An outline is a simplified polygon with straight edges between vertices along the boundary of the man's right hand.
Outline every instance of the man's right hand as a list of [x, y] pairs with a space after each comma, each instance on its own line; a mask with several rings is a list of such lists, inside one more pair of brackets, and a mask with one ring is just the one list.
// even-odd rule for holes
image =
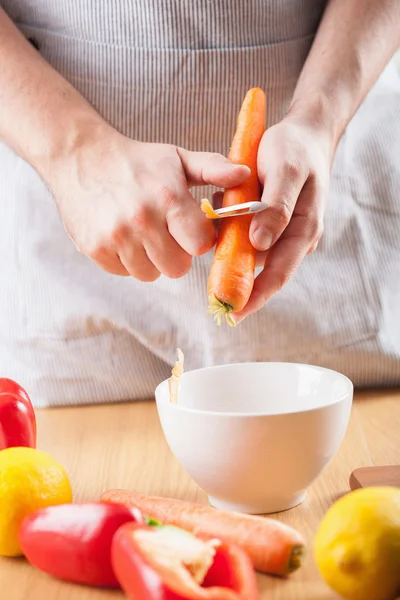
[[146, 282], [157, 280], [161, 273], [171, 278], [181, 277], [189, 271], [192, 257], [204, 254], [214, 246], [215, 230], [211, 221], [207, 220], [189, 191], [189, 187], [209, 184], [224, 188], [238, 185], [247, 179], [249, 172], [247, 167], [233, 164], [222, 155], [187, 151], [172, 145], [143, 143], [126, 138], [106, 124], [65, 157], [53, 163], [49, 184], [55, 197], [64, 226], [79, 251], [87, 256], [108, 272], [133, 277]]
[[122, 275], [131, 275], [143, 281], [153, 281], [162, 273], [169, 277], [180, 277], [190, 270], [191, 258], [207, 252], [214, 244], [214, 226], [204, 216], [189, 191], [190, 186], [210, 184], [225, 188], [242, 183], [250, 175], [247, 167], [234, 165], [221, 155], [190, 152], [171, 145], [141, 143], [125, 137], [112, 128], [79, 93], [76, 89], [49, 65], [14, 25], [0, 7], [0, 141], [4, 142], [35, 169], [52, 191], [65, 227], [78, 249], [107, 271]]

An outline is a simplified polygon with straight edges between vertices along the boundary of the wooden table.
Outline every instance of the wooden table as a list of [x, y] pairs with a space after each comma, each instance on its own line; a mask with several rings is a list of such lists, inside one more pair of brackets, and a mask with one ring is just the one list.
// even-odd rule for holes
[[[97, 500], [103, 490], [114, 487], [135, 489], [144, 493], [171, 496], [198, 502], [206, 502], [205, 494], [191, 481], [172, 456], [163, 438], [154, 402], [136, 404], [44, 410], [38, 412], [39, 446], [59, 460], [68, 470], [77, 501]], [[400, 464], [400, 391], [373, 392], [356, 394], [351, 420], [346, 437], [338, 454], [310, 490], [304, 503], [295, 509], [279, 514], [277, 518], [298, 528], [307, 536], [309, 544], [309, 553], [305, 566], [286, 581], [260, 575], [259, 581], [262, 598], [274, 600], [328, 600], [337, 598], [322, 581], [314, 564], [312, 554], [312, 539], [321, 518], [332, 502], [348, 490], [349, 475], [354, 468], [367, 465]], [[0, 600], [107, 600], [124, 598], [120, 592], [102, 591], [75, 586], [54, 580], [29, 566], [23, 559], [0, 559]]]

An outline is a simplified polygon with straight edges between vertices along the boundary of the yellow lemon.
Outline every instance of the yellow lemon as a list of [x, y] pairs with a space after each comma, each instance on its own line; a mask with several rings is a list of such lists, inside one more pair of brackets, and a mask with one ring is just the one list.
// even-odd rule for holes
[[29, 514], [42, 507], [72, 502], [72, 490], [67, 474], [62, 466], [46, 453], [34, 449], [17, 447], [0, 450], [0, 555], [7, 556], [21, 556], [22, 552], [18, 540], [18, 530], [23, 519]]
[[321, 523], [315, 539], [315, 558], [320, 571], [327, 584], [347, 600], [394, 600], [400, 591], [400, 489], [391, 487], [372, 487], [354, 491], [341, 498], [328, 511]]

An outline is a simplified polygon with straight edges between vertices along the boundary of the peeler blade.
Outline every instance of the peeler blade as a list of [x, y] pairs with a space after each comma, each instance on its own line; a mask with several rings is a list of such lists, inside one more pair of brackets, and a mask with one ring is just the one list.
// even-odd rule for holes
[[218, 218], [223, 218], [227, 217], [240, 216], [257, 213], [263, 211], [268, 207], [265, 203], [258, 201], [253, 201], [251, 202], [244, 203], [218, 209], [214, 211], [218, 216]]

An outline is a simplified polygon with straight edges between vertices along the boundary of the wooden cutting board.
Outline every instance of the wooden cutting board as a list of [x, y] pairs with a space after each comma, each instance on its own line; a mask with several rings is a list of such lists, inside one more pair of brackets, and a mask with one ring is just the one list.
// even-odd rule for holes
[[393, 466], [379, 466], [358, 468], [352, 472], [349, 481], [351, 490], [368, 487], [377, 486], [387, 486], [400, 487], [400, 465], [395, 465]]

